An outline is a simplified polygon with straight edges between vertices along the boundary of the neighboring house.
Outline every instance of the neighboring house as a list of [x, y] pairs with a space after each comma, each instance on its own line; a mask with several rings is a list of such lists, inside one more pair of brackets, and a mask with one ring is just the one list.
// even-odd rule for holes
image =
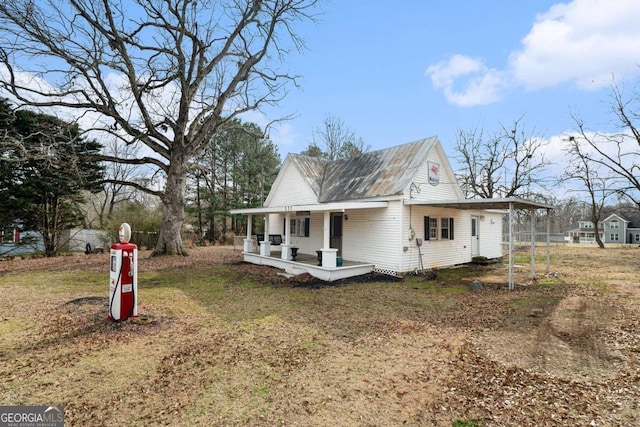
[[[87, 252], [88, 247], [93, 251], [101, 248], [103, 251], [110, 246], [111, 236], [105, 231], [90, 229], [82, 229], [76, 228], [72, 229], [63, 230], [59, 239], [60, 245], [60, 252]], [[18, 242], [4, 243], [0, 242], [0, 257], [5, 256], [13, 256], [17, 255], [42, 253], [45, 251], [44, 242], [41, 233], [36, 231], [20, 231], [14, 239]]]
[[[294, 154], [288, 155], [262, 208], [232, 210], [231, 214], [242, 214], [250, 217], [244, 248], [244, 261], [282, 268], [293, 274], [307, 272], [324, 280], [334, 280], [375, 271], [394, 275], [467, 263], [475, 257], [502, 258], [502, 217], [506, 208], [550, 209], [550, 206], [516, 199], [465, 199], [441, 145], [436, 136], [407, 144], [367, 153], [350, 159], [333, 161]], [[251, 224], [253, 215], [265, 216], [265, 223], [264, 236], [256, 254]], [[316, 255], [321, 265], [300, 261]]]
[[[616, 243], [617, 244], [633, 244], [640, 245], [640, 211], [635, 212], [631, 211], [625, 212], [619, 211], [608, 214], [598, 225], [598, 231], [601, 241], [606, 244]], [[567, 231], [569, 241], [573, 243], [595, 243], [595, 227], [593, 222], [588, 220], [582, 220], [578, 222], [578, 228]]]

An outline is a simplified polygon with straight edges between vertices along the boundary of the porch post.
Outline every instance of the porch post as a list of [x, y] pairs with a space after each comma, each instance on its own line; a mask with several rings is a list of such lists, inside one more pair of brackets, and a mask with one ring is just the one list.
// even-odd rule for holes
[[265, 214], [264, 229], [264, 239], [262, 243], [261, 241], [260, 248], [260, 255], [265, 256], [270, 256], [271, 254], [270, 250], [269, 227], [269, 214]]
[[531, 231], [531, 238], [530, 261], [530, 269], [531, 279], [535, 278], [535, 221], [535, 208], [532, 207], [530, 211], [531, 211], [531, 221], [530, 219], [531, 225], [530, 227]]
[[252, 221], [253, 215], [249, 214], [248, 216], [247, 214], [247, 234], [245, 239], [244, 240], [244, 248], [243, 248], [245, 253], [249, 253], [253, 252], [254, 247], [253, 249], [252, 228]]
[[550, 272], [550, 238], [551, 222], [550, 211], [551, 211], [548, 207], [546, 210], [547, 221], [546, 240], [546, 273], [549, 274]]
[[509, 238], [508, 247], [509, 255], [508, 253], [509, 263], [509, 281], [508, 286], [509, 290], [514, 290], [514, 256], [513, 233], [513, 220], [514, 222], [513, 213], [513, 202], [509, 202], [509, 222], [508, 226], [509, 230]]
[[330, 248], [330, 212], [325, 210], [324, 215], [323, 240], [323, 248]]
[[330, 268], [336, 268], [337, 264], [337, 249], [330, 248], [330, 229], [331, 213], [328, 211], [324, 211], [324, 226], [322, 256], [322, 266]]
[[291, 213], [287, 212], [285, 216], [285, 220], [283, 233], [285, 234], [285, 241], [281, 245], [281, 259], [286, 260], [291, 260], [291, 249], [290, 251], [291, 244], [290, 229]]

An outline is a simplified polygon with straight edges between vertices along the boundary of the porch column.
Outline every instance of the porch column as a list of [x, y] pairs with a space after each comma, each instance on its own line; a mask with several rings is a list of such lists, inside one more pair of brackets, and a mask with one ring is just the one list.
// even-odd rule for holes
[[514, 290], [514, 256], [513, 233], [513, 224], [514, 220], [513, 209], [513, 202], [509, 202], [509, 222], [508, 226], [509, 230], [508, 253], [509, 265], [508, 269], [509, 273], [509, 282], [508, 286], [509, 290]]
[[252, 220], [253, 216], [251, 214], [247, 215], [247, 234], [245, 239], [244, 240], [244, 246], [243, 248], [245, 253], [249, 253], [253, 252], [254, 247], [253, 249], [252, 228]]
[[330, 212], [326, 211], [324, 213], [323, 240], [323, 248], [330, 248], [330, 224], [331, 216]]
[[265, 214], [264, 227], [264, 239], [262, 243], [260, 245], [260, 255], [265, 256], [270, 256], [271, 254], [270, 250], [269, 227], [269, 214]]
[[331, 214], [329, 211], [325, 211], [324, 214], [323, 246], [322, 251], [322, 267], [335, 268], [337, 267], [337, 255], [338, 249], [330, 248], [330, 236]]
[[547, 221], [546, 223], [547, 227], [546, 232], [546, 273], [549, 274], [550, 272], [550, 240], [551, 220], [550, 211], [551, 211], [548, 207], [546, 210], [546, 217]]
[[291, 249], [290, 251], [291, 243], [290, 229], [291, 213], [287, 212], [285, 216], [284, 230], [283, 231], [285, 235], [285, 241], [281, 245], [281, 259], [286, 260], [291, 260]]
[[531, 221], [530, 219], [531, 225], [530, 227], [531, 231], [531, 242], [530, 263], [530, 276], [532, 279], [535, 278], [535, 248], [536, 244], [535, 237], [535, 208], [532, 207], [530, 211], [531, 211]]

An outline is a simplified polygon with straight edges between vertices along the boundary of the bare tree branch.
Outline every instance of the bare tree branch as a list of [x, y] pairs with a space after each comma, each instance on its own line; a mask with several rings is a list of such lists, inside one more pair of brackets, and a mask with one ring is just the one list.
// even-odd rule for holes
[[544, 172], [549, 163], [545, 160], [543, 152], [545, 141], [532, 130], [529, 134], [522, 128], [521, 123], [522, 118], [518, 118], [509, 129], [502, 124], [500, 132], [486, 138], [482, 130], [458, 131], [456, 147], [457, 159], [463, 166], [457, 173], [464, 192], [469, 197], [491, 198], [516, 196], [521, 197], [535, 196], [537, 192], [541, 192], [544, 188]]
[[[312, 12], [318, 0], [6, 0], [0, 3], [0, 89], [22, 105], [74, 115], [84, 121], [94, 120], [91, 125], [80, 127], [118, 136], [123, 144], [144, 144], [137, 161], [104, 154], [103, 160], [132, 165], [152, 165], [164, 175], [165, 188], [161, 193], [165, 216], [156, 253], [183, 253], [180, 230], [184, 221], [185, 188], [190, 159], [202, 151], [210, 135], [224, 131], [239, 114], [279, 102], [297, 78], [289, 73], [283, 60], [292, 49], [301, 49], [304, 45], [294, 30], [294, 24], [313, 18]], [[141, 187], [139, 183], [130, 182], [133, 188]]]

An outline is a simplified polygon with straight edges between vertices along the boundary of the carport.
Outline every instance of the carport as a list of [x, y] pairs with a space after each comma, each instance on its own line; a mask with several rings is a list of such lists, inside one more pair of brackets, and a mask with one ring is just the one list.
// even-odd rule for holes
[[411, 205], [430, 206], [437, 207], [463, 209], [486, 209], [507, 211], [509, 216], [508, 223], [508, 254], [509, 262], [508, 266], [509, 276], [509, 290], [514, 290], [514, 247], [513, 243], [514, 227], [514, 210], [529, 210], [531, 215], [531, 232], [530, 263], [531, 278], [535, 278], [535, 221], [533, 220], [536, 210], [542, 209], [546, 210], [546, 273], [550, 273], [550, 212], [553, 208], [552, 205], [531, 201], [513, 197], [508, 198], [480, 199], [470, 199], [439, 201], [423, 201], [405, 200], [404, 204]]

